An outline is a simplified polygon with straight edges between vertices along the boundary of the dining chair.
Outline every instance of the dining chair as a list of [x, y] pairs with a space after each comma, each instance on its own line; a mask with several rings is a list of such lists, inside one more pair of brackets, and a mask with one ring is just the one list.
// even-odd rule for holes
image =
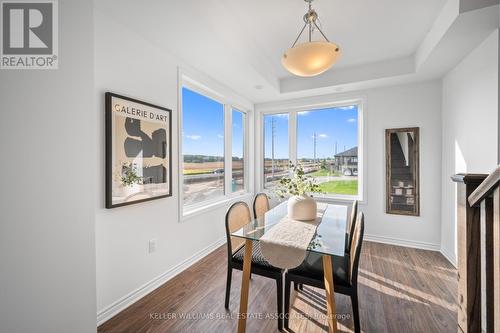
[[[229, 309], [229, 302], [231, 285], [232, 271], [234, 269], [243, 270], [243, 262], [245, 250], [245, 240], [241, 238], [231, 236], [231, 233], [240, 229], [252, 220], [249, 206], [244, 202], [239, 201], [231, 205], [226, 214], [225, 223], [227, 242], [228, 260], [227, 277], [225, 299], [225, 308]], [[275, 267], [268, 263], [261, 253], [260, 244], [258, 241], [253, 241], [252, 248], [252, 256], [251, 273], [276, 280], [277, 296], [278, 330], [283, 331], [283, 276], [284, 270], [280, 268]], [[263, 294], [262, 297], [268, 296]]]
[[352, 241], [352, 237], [354, 230], [358, 209], [358, 202], [356, 199], [352, 204], [351, 208], [351, 212], [347, 225], [346, 230], [345, 245], [345, 249], [346, 253], [349, 253]]
[[[353, 202], [351, 206], [351, 213], [349, 217], [348, 222], [346, 226], [345, 243], [345, 253], [349, 253], [351, 245], [352, 239], [351, 235], [353, 234], [357, 215], [358, 207], [358, 202], [357, 200], [353, 201]], [[294, 283], [294, 291], [303, 290], [303, 285], [299, 283]]]
[[253, 210], [254, 216], [256, 219], [261, 217], [262, 216], [268, 211], [269, 211], [270, 207], [269, 199], [266, 193], [257, 193], [255, 197], [253, 203]]
[[[356, 333], [361, 332], [360, 327], [358, 297], [358, 276], [359, 262], [364, 232], [364, 216], [361, 212], [358, 216], [352, 235], [353, 243], [349, 253], [342, 257], [338, 256], [333, 256], [333, 269], [334, 291], [346, 295], [350, 296], [353, 312], [354, 327]], [[313, 252], [309, 252], [305, 260], [299, 267], [289, 270], [285, 275], [285, 307], [284, 326], [288, 329], [289, 321], [290, 293], [290, 288], [291, 282], [303, 284], [319, 288], [324, 289], [324, 279], [322, 255]]]

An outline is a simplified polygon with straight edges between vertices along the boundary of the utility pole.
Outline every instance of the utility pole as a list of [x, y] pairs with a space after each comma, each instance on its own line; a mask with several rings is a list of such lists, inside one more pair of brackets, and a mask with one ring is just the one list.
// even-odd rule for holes
[[313, 135], [313, 139], [314, 155], [313, 159], [314, 163], [317, 163], [316, 154], [317, 137], [317, 135], [315, 132]]
[[275, 154], [274, 150], [275, 142], [275, 120], [274, 116], [271, 116], [271, 132], [272, 140], [271, 149], [272, 167], [272, 181], [274, 180], [275, 166]]

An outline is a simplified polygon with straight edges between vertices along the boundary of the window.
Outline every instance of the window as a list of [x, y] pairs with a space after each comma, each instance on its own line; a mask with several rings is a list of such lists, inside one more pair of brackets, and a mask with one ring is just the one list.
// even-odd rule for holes
[[211, 199], [223, 196], [225, 192], [224, 145], [224, 105], [184, 87], [182, 93], [182, 123], [183, 185], [183, 197], [184, 205], [193, 205]]
[[245, 115], [243, 112], [233, 109], [232, 114], [232, 176], [231, 191], [236, 192], [243, 191], [245, 188], [245, 141], [245, 134], [244, 130], [245, 126]]
[[240, 195], [246, 194], [247, 188], [248, 161], [246, 148], [247, 144], [247, 113], [241, 108], [226, 102], [223, 96], [209, 89], [204, 85], [199, 85], [187, 78], [183, 77], [181, 92], [181, 110], [180, 121], [181, 145], [180, 154], [182, 158], [182, 175], [180, 183], [181, 210], [183, 215], [199, 212], [206, 208]]
[[[264, 188], [270, 188], [287, 172], [288, 159], [302, 166], [306, 174], [314, 178], [319, 185], [322, 193], [316, 196], [340, 198], [345, 197], [362, 199], [362, 174], [358, 172], [361, 168], [362, 159], [361, 152], [362, 139], [360, 104], [354, 103], [340, 106], [325, 107], [320, 109], [304, 108], [280, 114], [264, 114], [263, 120], [264, 132]], [[288, 123], [294, 124], [290, 131], [290, 139], [288, 129]], [[289, 151], [292, 156], [287, 155]]]
[[322, 192], [331, 195], [343, 195], [358, 196], [358, 190], [358, 116], [357, 105], [324, 109], [311, 111], [297, 112], [297, 153], [298, 163], [302, 164], [306, 173], [315, 178], [319, 184]]
[[264, 115], [264, 188], [269, 189], [274, 187], [279, 179], [288, 172], [289, 160], [289, 138], [288, 129], [289, 115], [285, 113], [281, 114]]

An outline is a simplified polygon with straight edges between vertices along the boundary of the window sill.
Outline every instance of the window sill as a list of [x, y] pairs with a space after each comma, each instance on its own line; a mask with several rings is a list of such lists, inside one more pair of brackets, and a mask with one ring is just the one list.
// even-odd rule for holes
[[250, 199], [252, 196], [252, 194], [248, 192], [237, 192], [227, 196], [222, 197], [214, 201], [203, 203], [199, 205], [181, 208], [182, 211], [179, 222], [183, 222], [192, 218], [203, 214], [207, 212], [224, 206], [230, 203], [233, 203], [240, 200], [244, 201]]
[[325, 196], [315, 195], [313, 196], [318, 202], [335, 203], [351, 203], [355, 200], [357, 200], [359, 204], [364, 204], [365, 200], [361, 197], [352, 195], [327, 195]]
[[[340, 203], [344, 204], [347, 203], [351, 203], [355, 200], [357, 200], [359, 204], [366, 204], [366, 199], [356, 195], [323, 195], [313, 194], [313, 198], [317, 201], [319, 202], [332, 203], [332, 204], [336, 203]], [[261, 191], [271, 196], [272, 196], [273, 191], [269, 189], [264, 189]], [[282, 199], [285, 200], [287, 199]]]

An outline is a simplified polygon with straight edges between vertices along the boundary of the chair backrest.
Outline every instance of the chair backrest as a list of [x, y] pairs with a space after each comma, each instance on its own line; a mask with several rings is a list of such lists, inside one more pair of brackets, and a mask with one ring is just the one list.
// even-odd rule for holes
[[359, 212], [355, 225], [352, 237], [352, 245], [349, 254], [349, 274], [350, 280], [352, 285], [357, 284], [358, 271], [359, 267], [359, 262], [364, 233], [364, 214]]
[[255, 196], [253, 204], [253, 210], [254, 216], [255, 218], [259, 218], [263, 216], [270, 208], [269, 200], [267, 194], [265, 193], [259, 193]]
[[231, 256], [240, 248], [244, 245], [244, 239], [231, 236], [231, 233], [241, 228], [245, 225], [251, 221], [251, 215], [249, 207], [245, 202], [239, 201], [231, 205], [226, 214], [225, 220], [226, 234], [228, 249], [228, 255]]
[[346, 252], [347, 253], [349, 253], [352, 245], [352, 241], [353, 237], [352, 237], [356, 223], [358, 206], [358, 202], [356, 199], [352, 204], [350, 217], [348, 223], [347, 227], [348, 237]]

